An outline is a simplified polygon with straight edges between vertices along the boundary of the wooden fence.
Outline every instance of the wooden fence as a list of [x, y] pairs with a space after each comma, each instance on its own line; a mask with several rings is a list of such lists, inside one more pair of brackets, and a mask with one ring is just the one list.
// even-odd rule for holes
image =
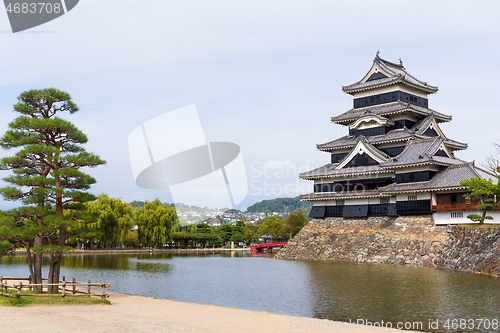
[[[0, 296], [18, 298], [22, 296], [31, 296], [54, 297], [62, 297], [62, 299], [69, 295], [73, 296], [100, 297], [102, 300], [110, 296], [106, 292], [106, 288], [110, 287], [110, 284], [103, 283], [91, 283], [91, 279], [87, 281], [89, 283], [77, 282], [74, 277], [71, 282], [66, 281], [65, 278], [57, 284], [47, 284], [49, 283], [36, 284], [32, 283], [31, 276], [28, 278], [16, 278], [0, 276]], [[48, 291], [48, 286], [57, 286], [57, 291], [62, 293], [60, 294], [47, 293], [45, 294], [34, 294], [30, 293], [26, 294], [21, 293], [23, 288], [28, 289], [31, 291], [33, 287], [36, 287], [41, 285], [42, 293], [45, 287]], [[99, 294], [93, 291], [92, 291], [91, 287], [101, 287], [103, 291]], [[17, 293], [11, 294], [8, 292], [8, 288], [17, 290]], [[86, 290], [77, 289], [78, 286], [82, 287], [87, 286]], [[23, 285], [23, 281], [27, 281], [29, 282]], [[10, 285], [8, 281], [14, 281]], [[46, 277], [41, 280], [48, 280]]]

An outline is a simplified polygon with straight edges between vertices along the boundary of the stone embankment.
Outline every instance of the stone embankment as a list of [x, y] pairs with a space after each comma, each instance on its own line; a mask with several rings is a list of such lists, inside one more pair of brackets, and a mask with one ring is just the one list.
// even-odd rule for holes
[[401, 216], [397, 218], [385, 217], [372, 217], [361, 219], [347, 219], [337, 218], [315, 219], [310, 222], [284, 247], [276, 254], [275, 258], [282, 259], [309, 260], [336, 260], [373, 263], [388, 263], [430, 266], [476, 273], [500, 277], [500, 228], [471, 228], [456, 226], [435, 226], [431, 215], [425, 216]]
[[439, 252], [435, 261], [435, 266], [443, 268], [493, 276], [500, 277], [500, 228], [469, 228], [455, 226], [448, 228], [448, 234], [445, 241], [441, 244]]
[[360, 219], [327, 218], [323, 220], [315, 219], [310, 222], [277, 254], [275, 258], [286, 259], [311, 260], [343, 260], [357, 262], [373, 262], [422, 265], [432, 265], [439, 250], [439, 245], [446, 239], [446, 227], [440, 226], [435, 226], [432, 216], [406, 216], [397, 218], [391, 217], [372, 217]]

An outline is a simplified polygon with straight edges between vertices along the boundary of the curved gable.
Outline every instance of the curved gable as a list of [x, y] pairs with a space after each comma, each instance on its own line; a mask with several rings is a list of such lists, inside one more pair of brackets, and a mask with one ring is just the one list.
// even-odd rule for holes
[[[364, 166], [375, 165], [383, 163], [389, 160], [389, 156], [366, 142], [366, 139], [362, 138], [351, 151], [335, 168], [336, 170], [341, 169], [345, 167], [356, 166]], [[365, 163], [367, 164], [360, 164]]]
[[372, 114], [364, 116], [358, 119], [349, 126], [350, 129], [360, 129], [373, 127], [384, 126], [390, 126], [394, 125], [394, 121], [384, 117]]

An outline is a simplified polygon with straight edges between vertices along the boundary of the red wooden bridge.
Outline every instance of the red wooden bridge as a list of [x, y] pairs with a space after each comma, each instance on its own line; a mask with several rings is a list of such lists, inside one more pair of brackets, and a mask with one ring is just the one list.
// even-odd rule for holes
[[272, 249], [275, 247], [282, 247], [288, 243], [286, 242], [280, 242], [278, 243], [259, 244], [257, 244], [255, 245], [250, 248], [251, 251], [263, 252], [266, 248], [268, 252], [272, 252]]

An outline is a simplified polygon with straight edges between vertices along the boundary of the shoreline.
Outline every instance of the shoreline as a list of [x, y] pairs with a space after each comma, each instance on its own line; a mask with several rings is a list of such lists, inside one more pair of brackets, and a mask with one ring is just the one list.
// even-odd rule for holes
[[[94, 254], [137, 254], [160, 253], [193, 253], [216, 252], [236, 251], [239, 252], [250, 251], [250, 248], [236, 248], [232, 249], [228, 248], [199, 248], [195, 249], [114, 249], [106, 249], [78, 250], [64, 251], [63, 254], [81, 254], [85, 255]], [[7, 255], [26, 255], [28, 251], [15, 251]]]
[[343, 332], [347, 331], [364, 333], [379, 332], [410, 332], [394, 329], [371, 328], [365, 326], [321, 319], [278, 314], [266, 312], [195, 303], [182, 302], [166, 299], [114, 292], [109, 291], [111, 305], [98, 304], [94, 305], [37, 305], [22, 307], [6, 307], [0, 306], [0, 314], [9, 320], [2, 322], [2, 328], [9, 332], [47, 332], [87, 332], [91, 331], [100, 332], [151, 332], [155, 331], [164, 332], [246, 332], [250, 333], [267, 332], [279, 332], [316, 331]]

